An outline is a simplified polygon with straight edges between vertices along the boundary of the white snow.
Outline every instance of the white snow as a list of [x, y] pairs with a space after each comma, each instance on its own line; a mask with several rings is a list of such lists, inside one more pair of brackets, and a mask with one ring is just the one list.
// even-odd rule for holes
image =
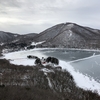
[[2, 53], [8, 53], [8, 49], [4, 49], [3, 48]]
[[14, 43], [20, 40], [17, 39], [11, 42]]
[[34, 50], [30, 50], [24, 51], [15, 52], [4, 54], [4, 58], [9, 59], [11, 60], [9, 61], [13, 64], [20, 65], [26, 65], [24, 66], [29, 65], [31, 65], [29, 66], [34, 65], [34, 63], [35, 59], [28, 59], [27, 56], [30, 55], [38, 56], [40, 58], [45, 57], [47, 56], [45, 56], [38, 51], [37, 52], [34, 48]]
[[73, 32], [70, 30], [69, 29], [69, 34], [70, 32], [69, 37], [71, 37]]
[[19, 35], [14, 35], [16, 37]]
[[46, 79], [47, 77], [49, 87], [52, 89], [52, 84], [47, 74], [48, 73], [53, 72], [54, 74], [54, 71], [52, 70], [46, 69], [48, 68], [44, 68], [40, 70], [43, 71], [46, 76]]
[[52, 85], [50, 80], [48, 76], [47, 78], [48, 82], [50, 88], [52, 89]]
[[46, 69], [48, 68], [44, 68], [40, 70], [44, 72], [44, 73], [48, 73], [53, 72], [54, 74], [54, 71], [52, 70]]
[[43, 41], [39, 42], [32, 42], [31, 45], [36, 45], [44, 43], [46, 41]]
[[1, 46], [5, 45], [3, 44], [5, 43], [0, 43]]
[[[96, 90], [100, 95], [100, 83], [99, 83], [92, 78], [88, 76], [82, 74], [82, 73], [78, 72], [77, 73], [71, 65], [70, 66], [70, 61], [69, 63], [64, 61], [61, 61], [60, 59], [60, 63], [59, 65], [63, 68], [61, 69], [65, 69], [69, 72], [70, 72], [73, 77], [76, 84], [78, 86], [81, 88], [82, 88], [86, 90], [90, 90], [94, 91]], [[13, 60], [9, 62], [11, 62], [11, 63], [19, 65], [34, 65], [34, 61], [36, 60], [32, 59], [27, 59], [27, 55], [32, 55], [40, 57], [38, 58], [47, 57], [40, 52], [37, 50], [41, 50], [39, 48], [37, 49], [30, 50], [24, 51], [22, 51], [10, 53], [4, 54], [4, 58]], [[92, 56], [87, 58], [81, 59], [79, 60], [89, 59], [89, 58], [98, 56], [99, 55], [94, 55]], [[47, 73], [51, 71], [49, 70], [45, 69], [41, 69], [45, 72], [43, 73]], [[49, 78], [48, 80], [50, 87], [52, 87], [51, 83], [50, 85]], [[78, 59], [77, 61], [79, 61]]]
[[69, 29], [73, 28], [74, 24], [69, 24], [67, 25], [68, 29]]

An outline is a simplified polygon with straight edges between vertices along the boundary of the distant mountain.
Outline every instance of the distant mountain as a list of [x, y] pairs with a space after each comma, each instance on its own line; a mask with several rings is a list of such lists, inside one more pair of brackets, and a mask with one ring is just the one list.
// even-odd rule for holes
[[43, 47], [62, 47], [77, 48], [90, 48], [95, 49], [100, 48], [100, 30], [94, 29], [88, 27], [84, 27], [76, 24], [74, 23], [61, 23], [63, 24], [59, 24], [48, 29], [42, 32], [36, 36], [34, 38], [35, 41], [46, 41], [41, 45], [39, 46]]
[[18, 43], [22, 42], [26, 43], [33, 42], [33, 38], [38, 34], [36, 33], [31, 33], [27, 34], [21, 35], [16, 38], [16, 42]]
[[0, 31], [0, 53], [4, 48], [9, 50], [5, 51], [8, 52], [16, 51], [20, 50], [25, 49], [25, 48], [30, 46], [33, 41], [33, 37], [37, 35], [36, 33], [31, 33], [23, 35], [17, 34], [6, 32]]
[[0, 43], [13, 41], [17, 36], [20, 36], [17, 34], [12, 34], [14, 33], [0, 31]]
[[32, 40], [34, 36], [38, 35], [35, 33], [31, 33], [23, 35], [11, 33], [9, 32], [0, 31], [0, 43], [4, 43], [17, 42], [27, 42]]

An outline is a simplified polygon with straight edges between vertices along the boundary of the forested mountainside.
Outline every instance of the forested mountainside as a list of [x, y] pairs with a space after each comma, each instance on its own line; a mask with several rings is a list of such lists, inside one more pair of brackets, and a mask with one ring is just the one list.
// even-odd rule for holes
[[78, 25], [74, 23], [61, 23], [63, 24], [59, 24], [52, 27], [40, 33], [36, 36], [34, 38], [35, 41], [44, 41], [46, 42], [42, 44], [41, 47], [62, 47], [77, 48], [94, 48], [92, 49], [100, 48], [100, 43], [99, 45], [100, 39], [100, 30], [96, 29], [88, 28], [90, 27], [85, 27]]

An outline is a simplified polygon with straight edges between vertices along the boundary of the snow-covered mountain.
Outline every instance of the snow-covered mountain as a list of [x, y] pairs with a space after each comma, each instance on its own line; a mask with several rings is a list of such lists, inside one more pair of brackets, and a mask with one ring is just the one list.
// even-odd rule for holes
[[47, 41], [41, 46], [46, 47], [44, 46], [49, 47], [64, 47], [79, 48], [100, 48], [99, 42], [100, 40], [100, 30], [94, 29], [88, 27], [84, 27], [76, 24], [74, 23], [61, 23], [63, 24], [59, 24], [48, 29], [42, 32], [36, 36], [34, 38], [35, 41]]

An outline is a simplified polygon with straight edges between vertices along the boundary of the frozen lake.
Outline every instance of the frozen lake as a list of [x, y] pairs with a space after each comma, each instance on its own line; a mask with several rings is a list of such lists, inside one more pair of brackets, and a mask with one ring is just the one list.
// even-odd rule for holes
[[84, 58], [92, 56], [95, 54], [95, 55], [99, 55], [100, 53], [99, 51], [92, 51], [80, 50], [76, 50], [62, 49], [45, 49], [41, 50], [37, 50], [40, 52], [44, 54], [44, 55], [57, 57], [58, 58], [67, 62], [75, 60]]
[[100, 52], [98, 51], [91, 51], [75, 50], [60, 49], [56, 49], [52, 50], [54, 49], [49, 50], [51, 49], [47, 49], [45, 50], [38, 50], [41, 52], [45, 55], [48, 56], [53, 56], [58, 58], [67, 62], [70, 62], [70, 66], [71, 64], [74, 68], [76, 72], [77, 71], [81, 73], [90, 77], [93, 77], [96, 81], [100, 82]]

